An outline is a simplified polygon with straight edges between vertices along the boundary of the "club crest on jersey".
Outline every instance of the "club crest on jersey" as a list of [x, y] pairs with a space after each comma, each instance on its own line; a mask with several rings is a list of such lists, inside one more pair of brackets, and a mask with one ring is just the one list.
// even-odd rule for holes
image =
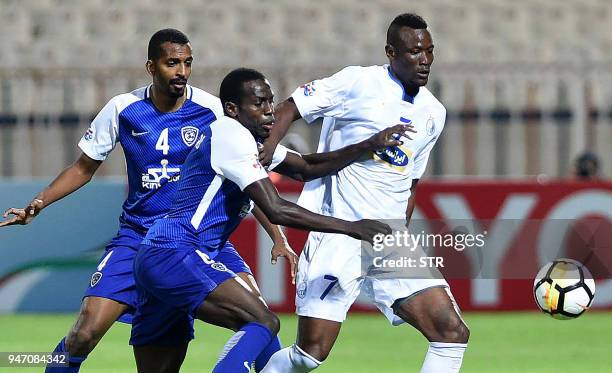
[[91, 287], [94, 287], [99, 282], [102, 277], [102, 273], [100, 272], [95, 272], [92, 276], [90, 282]]
[[426, 127], [426, 131], [427, 135], [431, 136], [435, 133], [436, 127], [434, 119], [432, 116], [430, 116], [427, 122]]
[[304, 96], [311, 96], [316, 92], [315, 83], [316, 82], [312, 81], [301, 86], [303, 89]]
[[227, 268], [223, 263], [215, 262], [210, 266], [214, 269], [218, 271], [225, 272], [227, 271]]
[[191, 126], [181, 127], [181, 134], [183, 142], [189, 147], [193, 146], [198, 138], [199, 130], [198, 128]]
[[307, 290], [307, 284], [305, 280], [304, 282], [302, 282], [298, 285], [297, 290], [296, 292], [298, 297], [302, 299], [305, 297]]

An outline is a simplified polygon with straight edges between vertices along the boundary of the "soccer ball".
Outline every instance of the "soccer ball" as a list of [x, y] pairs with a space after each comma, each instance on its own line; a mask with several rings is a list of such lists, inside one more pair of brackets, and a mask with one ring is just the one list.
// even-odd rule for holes
[[553, 261], [545, 265], [538, 273], [534, 282], [533, 290], [536, 303], [541, 310], [556, 319], [566, 320], [576, 318], [584, 313], [591, 305], [593, 301], [595, 292], [595, 283], [591, 274], [587, 268], [577, 261], [570, 259], [561, 258]]

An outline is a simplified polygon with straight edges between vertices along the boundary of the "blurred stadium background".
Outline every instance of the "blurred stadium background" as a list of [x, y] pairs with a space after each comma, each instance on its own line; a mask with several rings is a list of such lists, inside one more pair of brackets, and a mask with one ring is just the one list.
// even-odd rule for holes
[[[388, 23], [399, 13], [413, 11], [427, 19], [434, 39], [436, 59], [428, 87], [448, 108], [446, 127], [430, 159], [426, 180], [420, 185], [416, 219], [539, 220], [536, 230], [525, 231], [520, 223], [511, 232], [497, 232], [502, 247], [494, 259], [499, 263], [498, 279], [512, 266], [524, 265], [534, 272], [554, 253], [583, 260], [598, 279], [595, 308], [612, 310], [612, 182], [612, 4], [605, 0], [464, 0], [401, 1], [329, 0], [296, 1], [282, 0], [195, 0], [168, 2], [157, 0], [0, 0], [0, 187], [0, 208], [21, 207], [79, 154], [76, 144], [96, 112], [113, 96], [149, 83], [144, 67], [148, 38], [158, 29], [172, 26], [185, 32], [192, 41], [195, 59], [190, 83], [216, 94], [222, 76], [237, 66], [260, 68], [270, 79], [280, 102], [300, 84], [332, 74], [345, 66], [387, 63], [383, 50]], [[117, 229], [117, 218], [125, 192], [125, 164], [118, 146], [89, 186], [48, 209], [29, 226], [0, 229], [0, 314], [0, 351], [51, 349], [69, 326], [73, 316], [18, 316], [23, 313], [75, 312], [102, 249]], [[601, 310], [597, 316], [587, 315], [562, 335], [559, 324], [536, 314], [520, 315], [467, 313], [468, 321], [474, 320], [472, 340], [483, 348], [505, 341], [524, 343], [523, 349], [535, 349], [543, 340], [573, 339], [586, 327], [588, 338], [576, 339], [576, 346], [612, 333], [609, 313]], [[255, 270], [264, 295], [276, 310], [292, 313], [294, 288], [287, 283], [287, 268], [269, 265], [269, 241], [251, 218], [243, 223], [233, 240]], [[451, 282], [463, 310], [496, 311], [535, 310], [529, 280], [466, 279]], [[347, 326], [346, 333], [378, 333], [380, 358], [402, 339], [375, 316], [363, 316]], [[571, 372], [608, 371], [612, 358], [595, 350], [576, 350], [571, 342], [564, 353]], [[360, 362], [348, 371], [373, 371], [361, 362], [364, 347], [346, 342], [327, 371], [339, 372], [353, 360]], [[301, 151], [315, 151], [320, 125], [295, 124], [287, 141]], [[473, 348], [473, 363], [468, 352], [465, 372], [488, 371], [501, 355]], [[488, 330], [503, 325], [523, 325], [516, 337], [479, 339]], [[124, 328], [114, 347], [93, 353], [113, 358], [115, 349], [127, 350], [126, 371], [134, 370], [125, 344], [128, 331]], [[302, 185], [280, 179], [279, 188], [288, 198], [296, 198]], [[52, 329], [37, 340], [9, 325]], [[545, 372], [555, 362], [552, 355], [546, 368], [519, 364], [507, 371]], [[576, 177], [576, 160], [587, 151], [588, 177]], [[545, 232], [546, 221], [565, 219], [564, 232]], [[289, 238], [294, 248], [300, 250], [306, 234], [289, 230]], [[514, 360], [532, 361], [540, 367], [542, 357], [515, 351]], [[295, 330], [290, 317], [284, 334], [288, 344]], [[570, 358], [595, 362], [595, 366], [570, 365]], [[470, 267], [470, 259], [459, 254], [454, 263]], [[393, 360], [388, 371], [405, 366], [400, 360]], [[372, 311], [370, 306], [360, 301], [356, 311]]]

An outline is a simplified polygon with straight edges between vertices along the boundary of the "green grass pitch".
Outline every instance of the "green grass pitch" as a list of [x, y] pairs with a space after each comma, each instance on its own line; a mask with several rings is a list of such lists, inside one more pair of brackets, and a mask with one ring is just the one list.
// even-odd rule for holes
[[[612, 372], [612, 312], [597, 312], [591, 311], [577, 320], [559, 321], [539, 313], [465, 313], [465, 318], [471, 330], [471, 341], [465, 356], [462, 372], [498, 372], [573, 373]], [[425, 339], [413, 329], [407, 326], [391, 327], [382, 316], [351, 314], [345, 324], [331, 356], [317, 372], [325, 373], [408, 372], [418, 372], [427, 347]], [[61, 336], [65, 335], [74, 320], [74, 315], [0, 315], [0, 351], [47, 351], [53, 348]], [[129, 337], [129, 326], [117, 323], [106, 336], [80, 370], [85, 373], [136, 372], [131, 348], [126, 344]], [[209, 372], [216, 361], [216, 357], [230, 333], [224, 330], [197, 322], [196, 341], [191, 343], [182, 372]], [[284, 346], [294, 341], [297, 319], [293, 316], [282, 316], [281, 336]], [[0, 368], [0, 371], [41, 372], [42, 368]]]

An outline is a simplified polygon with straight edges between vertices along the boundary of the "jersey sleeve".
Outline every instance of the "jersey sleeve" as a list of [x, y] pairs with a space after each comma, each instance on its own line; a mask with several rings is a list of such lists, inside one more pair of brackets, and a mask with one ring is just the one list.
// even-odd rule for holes
[[301, 157], [300, 153], [292, 150], [282, 145], [278, 144], [273, 155], [273, 157], [271, 163], [267, 168], [268, 171], [271, 171], [284, 161], [287, 156], [288, 153], [292, 153], [297, 155]]
[[106, 104], [94, 119], [78, 144], [79, 148], [88, 156], [93, 159], [101, 161], [106, 159], [115, 146], [118, 138], [117, 109], [113, 99]]
[[345, 112], [345, 108], [344, 104], [359, 74], [358, 67], [348, 67], [329, 77], [313, 81], [305, 84], [297, 88], [291, 96], [297, 107], [302, 117], [309, 123], [320, 117], [326, 116], [331, 117], [341, 117]]
[[243, 190], [249, 185], [257, 181], [269, 177], [263, 166], [259, 163], [257, 146], [255, 140], [249, 132], [237, 122], [230, 120], [220, 120], [211, 125], [212, 129], [211, 148], [211, 165], [216, 172], [235, 183]]

